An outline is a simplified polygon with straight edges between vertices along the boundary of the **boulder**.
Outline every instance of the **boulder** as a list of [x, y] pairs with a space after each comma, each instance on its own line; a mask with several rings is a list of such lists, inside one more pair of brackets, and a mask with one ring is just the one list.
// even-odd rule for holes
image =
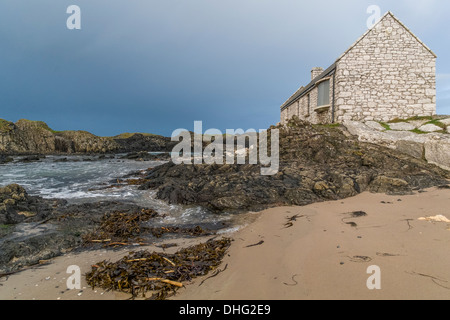
[[435, 164], [447, 170], [450, 170], [450, 139], [440, 139], [438, 140], [431, 140], [427, 141], [424, 145], [424, 153], [425, 157], [429, 163]]
[[434, 132], [443, 130], [442, 128], [433, 124], [426, 124], [424, 125], [423, 125], [418, 128], [420, 131], [427, 132]]
[[415, 129], [415, 127], [414, 125], [407, 122], [399, 122], [397, 123], [389, 123], [389, 128], [390, 126], [391, 130], [403, 131], [407, 131]]
[[412, 193], [412, 189], [408, 182], [402, 179], [389, 177], [383, 175], [376, 178], [370, 185], [370, 191], [374, 192], [392, 194], [405, 194]]
[[379, 123], [375, 121], [367, 121], [366, 120], [365, 125], [372, 129], [379, 131], [384, 131], [387, 129], [384, 127]]
[[445, 125], [448, 126], [450, 126], [450, 118], [445, 118], [447, 119], [440, 119], [439, 121]]
[[[409, 131], [400, 131], [390, 130], [382, 132], [373, 129], [363, 123], [355, 121], [345, 121], [344, 126], [349, 133], [358, 137], [358, 141], [373, 143], [397, 150], [401, 152], [419, 159], [425, 160], [442, 168], [448, 170], [449, 166], [450, 153], [446, 147], [450, 142], [450, 135], [443, 133], [432, 132], [424, 134], [419, 134]], [[441, 130], [443, 129], [432, 124], [427, 124], [419, 128], [420, 130], [429, 128]], [[439, 145], [443, 146], [439, 150]]]
[[424, 146], [423, 142], [413, 141], [415, 140], [399, 140], [395, 142], [395, 146], [396, 150], [409, 155], [418, 159], [420, 159], [424, 158]]

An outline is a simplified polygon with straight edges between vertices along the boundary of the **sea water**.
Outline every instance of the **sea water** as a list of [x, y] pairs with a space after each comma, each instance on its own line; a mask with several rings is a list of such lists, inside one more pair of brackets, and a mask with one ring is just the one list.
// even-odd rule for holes
[[160, 213], [162, 218], [155, 219], [154, 224], [159, 225], [192, 226], [198, 225], [211, 229], [224, 231], [229, 230], [234, 230], [242, 224], [243, 219], [242, 215], [225, 213], [216, 214], [200, 206], [188, 206], [169, 204], [164, 201], [157, 199], [155, 190], [138, 190], [138, 186], [125, 185], [119, 188], [107, 188], [113, 181], [121, 178], [129, 173], [147, 169], [163, 164], [163, 161], [140, 161], [121, 159], [119, 154], [112, 158], [99, 159], [95, 157], [72, 155], [74, 156], [59, 156], [55, 155], [33, 162], [20, 162], [18, 157], [11, 163], [0, 165], [0, 187], [15, 183], [24, 187], [29, 195], [40, 196], [44, 198], [60, 198], [74, 204], [78, 203], [104, 201], [110, 200], [119, 201], [129, 201], [141, 206], [153, 209]]

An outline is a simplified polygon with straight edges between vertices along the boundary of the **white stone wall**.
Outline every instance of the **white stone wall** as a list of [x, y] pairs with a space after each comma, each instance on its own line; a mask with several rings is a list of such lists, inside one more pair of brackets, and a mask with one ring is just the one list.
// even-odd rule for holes
[[335, 118], [338, 123], [347, 120], [370, 120], [387, 121], [397, 118], [408, 118], [414, 116], [424, 116], [436, 114], [435, 56], [395, 19], [388, 13], [379, 24], [370, 31], [352, 48], [338, 60], [336, 72], [336, 111]]

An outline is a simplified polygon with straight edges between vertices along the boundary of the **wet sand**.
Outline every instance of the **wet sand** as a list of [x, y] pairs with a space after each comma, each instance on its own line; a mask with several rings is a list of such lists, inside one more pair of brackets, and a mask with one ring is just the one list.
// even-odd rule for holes
[[[230, 235], [234, 240], [219, 269], [223, 271], [208, 279], [212, 274], [196, 279], [178, 291], [174, 299], [232, 299], [450, 299], [450, 223], [425, 221], [418, 218], [439, 215], [450, 218], [450, 190], [431, 188], [424, 192], [406, 196], [391, 196], [366, 192], [351, 198], [342, 200], [317, 203], [301, 207], [280, 207], [268, 209], [255, 214], [256, 220], [247, 226]], [[131, 250], [113, 251], [101, 250], [67, 255], [53, 259], [51, 264], [31, 269], [0, 279], [0, 299], [128, 299], [129, 295], [88, 288], [83, 276], [80, 289], [67, 290], [66, 282], [70, 274], [65, 273], [69, 265], [80, 265], [82, 275], [90, 270], [91, 265], [103, 259], [117, 260]], [[367, 272], [368, 266], [379, 266], [381, 289], [368, 289], [366, 282], [373, 274]], [[191, 245], [206, 239], [183, 239], [179, 246]], [[355, 211], [364, 211], [366, 215], [354, 217], [350, 214]], [[172, 254], [181, 247], [174, 247], [166, 250]], [[150, 250], [162, 251], [158, 248], [149, 247]]]
[[[134, 248], [127, 248], [112, 250], [103, 249], [70, 253], [53, 259], [48, 264], [31, 268], [0, 279], [0, 300], [122, 300], [131, 298], [131, 294], [111, 291], [106, 291], [100, 288], [91, 289], [88, 285], [84, 275], [91, 270], [92, 265], [104, 260], [112, 261], [116, 261], [133, 251], [145, 250], [161, 252], [174, 253], [182, 247], [192, 246], [205, 241], [211, 237], [200, 237], [202, 238], [180, 239], [174, 239], [159, 243], [158, 245], [165, 243], [176, 243], [177, 247], [171, 247], [164, 250], [159, 247], [153, 246], [137, 246]], [[69, 289], [66, 281], [74, 274], [72, 270], [68, 273], [69, 266], [79, 266], [81, 277], [80, 289], [77, 288]], [[71, 281], [72, 285], [75, 283]]]
[[[216, 276], [207, 280], [200, 286], [200, 278], [176, 295], [176, 299], [450, 299], [450, 224], [439, 222], [419, 221], [419, 217], [443, 215], [450, 219], [450, 190], [438, 190], [434, 188], [409, 196], [389, 196], [382, 194], [365, 193], [344, 200], [318, 203], [302, 207], [281, 207], [264, 210], [256, 221], [233, 236], [235, 240], [220, 268], [228, 267]], [[368, 267], [373, 265], [379, 266], [381, 289], [368, 289], [366, 280], [375, 273], [367, 273]], [[364, 211], [368, 215], [353, 218], [349, 212]], [[288, 221], [288, 217], [298, 215], [295, 221]], [[262, 244], [246, 247], [263, 242]]]

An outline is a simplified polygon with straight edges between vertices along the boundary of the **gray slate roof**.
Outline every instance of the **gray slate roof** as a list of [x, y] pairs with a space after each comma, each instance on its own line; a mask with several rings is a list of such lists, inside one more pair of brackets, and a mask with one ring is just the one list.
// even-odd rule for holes
[[334, 73], [334, 72], [336, 68], [336, 63], [334, 63], [319, 75], [312, 80], [309, 84], [304, 87], [302, 87], [295, 92], [280, 108], [282, 110], [286, 108], [290, 105], [295, 101], [299, 99], [305, 95], [313, 89], [317, 81], [318, 81]]

